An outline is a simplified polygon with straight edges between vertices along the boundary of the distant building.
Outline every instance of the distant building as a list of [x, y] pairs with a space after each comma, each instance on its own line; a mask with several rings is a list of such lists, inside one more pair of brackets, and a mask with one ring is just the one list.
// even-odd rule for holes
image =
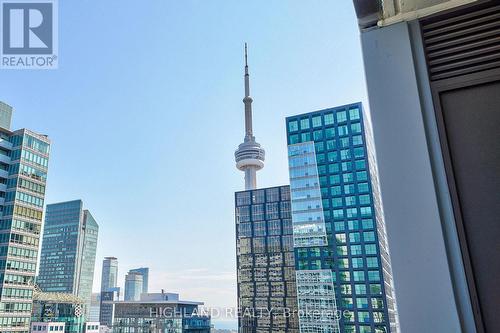
[[148, 288], [149, 272], [149, 268], [142, 267], [142, 268], [133, 269], [129, 270], [129, 272], [138, 273], [142, 275], [143, 284], [142, 289], [142, 293], [148, 293]]
[[113, 302], [115, 306], [113, 326], [113, 331], [118, 332], [133, 332], [137, 333], [162, 332], [169, 332], [188, 333], [192, 332], [201, 333], [210, 333], [211, 321], [209, 316], [201, 315], [198, 307], [204, 304], [201, 302], [181, 301], [178, 294], [164, 293], [151, 293], [149, 294], [143, 294], [141, 300], [137, 301], [123, 301]]
[[100, 294], [100, 306], [99, 321], [101, 325], [111, 328], [113, 323], [114, 307], [114, 301], [118, 301], [120, 296], [120, 290], [119, 286], [114, 288], [109, 288], [108, 291], [102, 291]]
[[92, 293], [90, 306], [88, 318], [87, 319], [92, 322], [99, 322], [100, 308], [100, 293]]
[[52, 332], [64, 332], [65, 330], [65, 323], [63, 322], [32, 322], [31, 324], [31, 328], [30, 332], [34, 333], [37, 332], [43, 333]]
[[12, 112], [12, 107], [0, 101], [0, 254], [2, 258], [0, 266], [0, 320], [2, 332], [26, 332], [30, 330], [33, 284], [39, 252], [39, 243], [42, 226], [42, 220], [50, 146], [50, 141], [46, 135], [38, 134], [26, 129], [10, 131], [10, 123]]
[[40, 262], [39, 274], [37, 278], [37, 284], [44, 292], [54, 292], [71, 293], [80, 297], [85, 301], [87, 312], [90, 308], [98, 233], [98, 225], [88, 210], [83, 210], [83, 202], [79, 200], [70, 201], [47, 205]]
[[125, 282], [124, 301], [136, 301], [140, 299], [142, 293], [143, 285], [143, 275], [140, 273], [130, 271], [125, 278]]
[[100, 326], [99, 322], [89, 321], [88, 320], [85, 324], [84, 328], [84, 332], [81, 333], [99, 333], [100, 331]]
[[[64, 326], [64, 333], [82, 333], [84, 330], [84, 326], [86, 321], [85, 314], [85, 301], [81, 298], [75, 295], [69, 293], [45, 292], [35, 289], [33, 296], [33, 305], [31, 321], [34, 323], [46, 322], [44, 323], [52, 323], [56, 326], [60, 324]], [[38, 333], [38, 324], [36, 329]]]
[[113, 257], [106, 257], [103, 261], [102, 267], [101, 284], [101, 291], [107, 291], [111, 288], [117, 288], [118, 262], [117, 258]]

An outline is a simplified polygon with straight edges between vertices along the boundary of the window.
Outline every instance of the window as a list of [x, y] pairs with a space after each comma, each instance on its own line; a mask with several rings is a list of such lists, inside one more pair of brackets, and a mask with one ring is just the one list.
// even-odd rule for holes
[[360, 205], [367, 205], [371, 204], [371, 200], [370, 195], [363, 195], [359, 196], [359, 199]]
[[340, 144], [340, 147], [343, 148], [349, 147], [349, 139], [347, 136], [346, 138], [342, 138], [339, 140]]
[[381, 285], [379, 284], [370, 284], [370, 294], [375, 295], [380, 295], [382, 294]]
[[379, 271], [369, 271], [368, 274], [369, 281], [380, 281], [380, 275]]
[[352, 137], [353, 146], [354, 145], [359, 145], [363, 144], [363, 140], [361, 135], [356, 135]]
[[365, 247], [365, 253], [368, 255], [373, 255], [377, 254], [376, 244], [366, 244]]
[[372, 211], [371, 207], [362, 207], [360, 208], [361, 214], [361, 216], [371, 216], [372, 212]]
[[324, 143], [322, 142], [319, 142], [315, 143], [315, 148], [316, 152], [323, 152], [324, 150]]
[[335, 231], [344, 231], [345, 229], [345, 222], [341, 221], [343, 222], [335, 222], [334, 225]]
[[300, 126], [302, 130], [307, 129], [309, 129], [310, 125], [309, 119], [307, 118], [305, 119], [301, 119], [300, 122]]
[[352, 206], [356, 205], [356, 197], [354, 196], [349, 196], [345, 198], [346, 204], [346, 206]]
[[336, 162], [337, 160], [337, 153], [335, 150], [334, 152], [330, 152], [327, 154], [328, 158], [328, 161], [331, 162]]
[[312, 119], [312, 123], [313, 127], [321, 127], [322, 125], [322, 121], [321, 116], [314, 116]]
[[335, 236], [337, 243], [343, 244], [346, 243], [346, 234], [342, 233], [340, 234], [336, 234]]
[[337, 254], [341, 256], [347, 256], [347, 246], [337, 246]]
[[313, 137], [315, 141], [319, 141], [323, 139], [323, 131], [319, 130], [313, 132]]
[[366, 298], [357, 298], [356, 300], [357, 308], [360, 309], [368, 309], [368, 299]]
[[336, 148], [336, 144], [335, 140], [328, 140], [327, 143], [327, 150], [332, 150]]
[[344, 213], [343, 209], [336, 209], [338, 210], [333, 210], [333, 218], [336, 219], [343, 219], [344, 217]]
[[298, 123], [295, 119], [294, 121], [290, 121], [288, 125], [289, 126], [289, 130], [290, 132], [294, 132], [298, 130]]
[[350, 150], [348, 149], [344, 149], [346, 150], [341, 150], [340, 155], [342, 160], [346, 160], [351, 158]]
[[353, 274], [354, 281], [358, 282], [362, 282], [365, 281], [365, 272], [363, 271], [354, 271]]
[[[370, 316], [369, 312], [361, 311], [359, 311], [358, 314], [358, 321], [361, 322], [366, 323], [370, 323]], [[361, 327], [365, 327], [364, 326], [360, 326], [360, 333], [362, 332], [365, 333], [371, 332], [371, 330], [369, 326], [367, 326], [368, 330], [365, 330], [361, 331]]]
[[360, 116], [359, 109], [357, 108], [353, 109], [350, 109], [349, 112], [349, 116], [350, 120], [355, 120], [360, 119]]
[[347, 121], [347, 116], [346, 111], [340, 111], [342, 112], [337, 112], [337, 122], [339, 123]]
[[362, 221], [362, 225], [363, 229], [373, 229], [374, 227], [373, 219], [363, 219]]
[[352, 162], [342, 162], [342, 171], [352, 171]]
[[366, 164], [365, 160], [359, 160], [355, 161], [355, 164], [356, 170], [362, 170], [366, 169]]
[[357, 217], [357, 208], [348, 208], [347, 210], [346, 208], [347, 218], [352, 218]]
[[311, 141], [311, 137], [310, 133], [302, 133], [301, 136], [301, 142], [307, 142]]
[[299, 138], [298, 134], [293, 134], [295, 135], [291, 135], [290, 138], [290, 144], [294, 144], [299, 143]]
[[384, 308], [383, 304], [383, 300], [379, 298], [372, 298], [371, 301], [373, 310], [374, 309], [382, 309]]
[[362, 250], [361, 245], [351, 245], [350, 247], [351, 251], [351, 255], [360, 255], [362, 254]]
[[347, 125], [342, 125], [344, 126], [339, 126], [338, 129], [338, 135], [341, 136], [345, 136], [349, 134], [349, 131]]
[[352, 182], [354, 181], [354, 177], [353, 173], [344, 173], [343, 176], [343, 182], [346, 183]]
[[368, 232], [364, 232], [363, 234], [363, 237], [365, 242], [374, 242], [375, 240], [375, 233], [372, 231]]
[[[349, 235], [349, 239], [350, 243], [359, 243], [361, 240], [360, 233], [358, 232], [354, 232], [356, 233], [350, 233]], [[358, 254], [361, 254], [361, 249], [360, 247], [360, 253]]]
[[349, 230], [355, 230], [359, 229], [359, 221], [355, 220], [350, 220], [352, 221], [348, 221], [348, 224]]
[[353, 268], [362, 268], [364, 267], [363, 260], [362, 258], [352, 258], [351, 261], [352, 259], [352, 264]]
[[351, 131], [354, 133], [361, 133], [361, 124], [359, 123], [353, 123], [355, 124], [351, 124]]
[[361, 193], [365, 193], [369, 192], [369, 188], [368, 183], [358, 183], [358, 192]]
[[331, 175], [330, 178], [330, 184], [335, 185], [340, 184], [340, 175]]
[[342, 190], [341, 186], [333, 186], [331, 189], [331, 195], [333, 196], [337, 196], [342, 194]]
[[350, 295], [352, 294], [352, 290], [351, 285], [347, 284], [342, 284], [340, 288], [342, 296], [343, 295]]
[[365, 171], [360, 171], [356, 173], [357, 180], [360, 181], [366, 181], [367, 179], [367, 172]]
[[331, 173], [335, 173], [339, 172], [339, 164], [337, 163], [331, 163], [333, 164], [329, 164], [329, 172]]
[[354, 148], [354, 157], [357, 158], [361, 158], [365, 156], [364, 148], [362, 147], [356, 147], [358, 148]]
[[337, 262], [338, 268], [345, 269], [349, 268], [349, 263], [348, 259], [338, 259]]
[[365, 295], [366, 293], [366, 285], [362, 284], [356, 284], [355, 287], [355, 294], [358, 295]]
[[354, 194], [355, 192], [355, 188], [353, 184], [348, 184], [350, 185], [344, 185], [344, 194]]
[[367, 263], [367, 267], [370, 268], [377, 268], [379, 267], [378, 262], [378, 258], [374, 257], [370, 257], [366, 258]]
[[333, 208], [343, 207], [341, 206], [343, 206], [343, 202], [341, 197], [339, 198], [332, 198], [332, 204]]
[[326, 129], [325, 130], [325, 136], [327, 139], [331, 139], [334, 138], [335, 134], [335, 129], [333, 128], [328, 128]]
[[326, 125], [330, 125], [334, 123], [334, 117], [332, 113], [329, 113], [324, 115], [324, 124]]

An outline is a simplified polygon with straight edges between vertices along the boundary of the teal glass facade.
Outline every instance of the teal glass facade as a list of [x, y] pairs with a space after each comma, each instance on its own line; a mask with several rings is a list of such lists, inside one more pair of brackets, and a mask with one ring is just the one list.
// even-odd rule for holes
[[[396, 307], [393, 295], [391, 271], [383, 216], [376, 178], [375, 163], [371, 155], [371, 142], [367, 142], [361, 102], [286, 118], [289, 158], [294, 238], [302, 240], [303, 227], [316, 237], [304, 242], [295, 242], [295, 256], [297, 275], [306, 272], [323, 272], [323, 279], [331, 273], [340, 331], [346, 333], [381, 333], [396, 332]], [[308, 318], [301, 318], [301, 331], [309, 331], [302, 324]], [[324, 332], [335, 332], [335, 324]], [[327, 282], [322, 290], [329, 290]], [[321, 237], [325, 231], [326, 243]]]
[[48, 138], [25, 129], [11, 132], [1, 127], [0, 132], [0, 280], [0, 332], [28, 332], [33, 302], [33, 284], [36, 268], [45, 192], [50, 148], [50, 142]]

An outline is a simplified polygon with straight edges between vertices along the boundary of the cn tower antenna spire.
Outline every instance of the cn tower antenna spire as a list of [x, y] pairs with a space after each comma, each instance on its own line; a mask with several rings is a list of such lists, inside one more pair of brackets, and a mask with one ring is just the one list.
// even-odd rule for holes
[[252, 112], [252, 104], [253, 100], [250, 96], [250, 86], [248, 64], [248, 50], [247, 43], [245, 43], [245, 49], [244, 53], [245, 61], [244, 82], [245, 92], [245, 96], [243, 100], [245, 113], [245, 134], [244, 141], [239, 147], [235, 153], [236, 165], [238, 169], [245, 172], [245, 189], [247, 190], [256, 188], [256, 172], [264, 167], [265, 152], [255, 140], [253, 135]]

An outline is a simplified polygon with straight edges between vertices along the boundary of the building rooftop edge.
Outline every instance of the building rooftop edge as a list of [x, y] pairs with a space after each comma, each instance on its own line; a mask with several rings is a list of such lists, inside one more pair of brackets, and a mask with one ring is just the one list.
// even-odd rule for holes
[[361, 101], [358, 102], [350, 103], [342, 105], [336, 106], [331, 107], [317, 110], [303, 113], [298, 114], [294, 115], [290, 115], [285, 117], [286, 121], [288, 121], [290, 119], [299, 117], [309, 115], [316, 113], [319, 113], [327, 111], [332, 110], [350, 107], [354, 106], [358, 106], [358, 105], [362, 106], [363, 105]]

